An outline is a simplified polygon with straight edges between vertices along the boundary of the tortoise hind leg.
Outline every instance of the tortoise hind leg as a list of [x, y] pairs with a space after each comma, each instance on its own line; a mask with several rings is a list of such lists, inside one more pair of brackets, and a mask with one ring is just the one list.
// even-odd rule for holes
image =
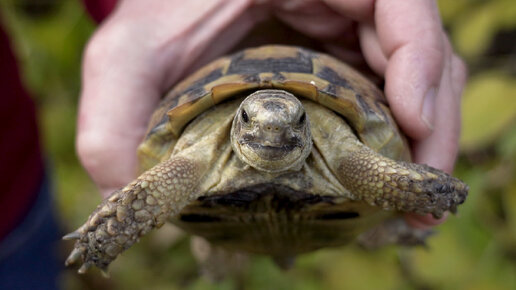
[[379, 206], [387, 210], [394, 209], [405, 212], [412, 212], [420, 214], [432, 213], [437, 218], [441, 217], [445, 211], [455, 212], [457, 206], [465, 200], [469, 187], [461, 181], [441, 171], [426, 165], [394, 161], [375, 152], [358, 141], [350, 140], [337, 160], [336, 169], [337, 174], [342, 183], [352, 192], [355, 198], [364, 200], [373, 205]]
[[357, 239], [359, 245], [367, 249], [376, 249], [387, 245], [394, 244], [405, 246], [426, 246], [426, 239], [435, 232], [431, 229], [422, 229], [414, 228], [407, 224], [403, 217], [397, 215], [396, 217], [386, 220], [373, 228], [359, 235]]
[[237, 280], [243, 278], [244, 272], [248, 265], [249, 259], [248, 255], [243, 253], [230, 251], [214, 245], [203, 238], [198, 236], [192, 236], [191, 241], [191, 250], [199, 265], [202, 275], [211, 281], [215, 282], [220, 281], [226, 278], [231, 277], [237, 278]]

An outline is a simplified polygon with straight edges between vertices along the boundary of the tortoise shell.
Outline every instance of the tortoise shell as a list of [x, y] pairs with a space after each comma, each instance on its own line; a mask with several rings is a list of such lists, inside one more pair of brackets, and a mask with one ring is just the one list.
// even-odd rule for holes
[[144, 171], [170, 156], [176, 140], [188, 122], [211, 107], [229, 99], [248, 94], [253, 91], [268, 88], [285, 90], [299, 97], [311, 100], [336, 112], [346, 119], [363, 143], [385, 156], [398, 160], [410, 161], [410, 154], [406, 141], [400, 132], [390, 112], [384, 95], [374, 84], [348, 65], [331, 56], [302, 48], [276, 45], [269, 45], [249, 49], [215, 60], [178, 84], [166, 95], [153, 115], [145, 138], [138, 150], [141, 166]]

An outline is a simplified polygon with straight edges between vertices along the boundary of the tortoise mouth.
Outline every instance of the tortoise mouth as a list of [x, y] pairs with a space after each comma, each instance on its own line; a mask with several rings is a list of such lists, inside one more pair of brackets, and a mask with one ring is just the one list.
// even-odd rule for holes
[[249, 146], [254, 152], [263, 158], [269, 160], [277, 160], [281, 159], [286, 155], [290, 153], [297, 148], [301, 148], [301, 144], [298, 142], [293, 142], [289, 144], [267, 145], [262, 144], [257, 142], [247, 142], [241, 145]]
[[298, 137], [291, 137], [288, 141], [280, 142], [272, 142], [269, 140], [255, 140], [258, 138], [253, 138], [252, 140], [241, 138], [236, 142], [231, 143], [242, 161], [259, 170], [270, 172], [279, 172], [292, 169], [296, 170], [301, 167], [302, 163], [310, 153], [311, 143], [306, 143]]
[[293, 142], [289, 144], [267, 145], [262, 144], [257, 142], [241, 142], [241, 145], [246, 146], [250, 148], [258, 155], [262, 158], [268, 160], [281, 160], [287, 155], [291, 153], [297, 148], [302, 148], [302, 145], [297, 142]]

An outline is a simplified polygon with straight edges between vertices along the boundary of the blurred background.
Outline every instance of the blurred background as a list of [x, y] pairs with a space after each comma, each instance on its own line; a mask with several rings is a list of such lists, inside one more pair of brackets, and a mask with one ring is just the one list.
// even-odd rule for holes
[[[190, 253], [188, 237], [166, 228], [144, 239], [123, 255], [110, 267], [111, 279], [104, 279], [97, 270], [83, 276], [77, 275], [73, 269], [64, 269], [60, 281], [63, 289], [347, 289], [516, 289], [516, 2], [512, 0], [438, 0], [445, 26], [457, 51], [468, 63], [470, 74], [463, 100], [463, 133], [460, 143], [461, 152], [454, 174], [470, 185], [471, 190], [467, 202], [461, 206], [457, 216], [451, 216], [446, 223], [436, 228], [438, 233], [430, 239], [426, 248], [404, 249], [389, 247], [373, 252], [365, 252], [355, 246], [324, 250], [299, 257], [294, 268], [287, 272], [282, 272], [267, 258], [257, 257], [252, 260], [249, 269], [241, 280], [229, 279], [218, 284], [212, 284], [199, 276], [193, 257]], [[95, 187], [79, 164], [74, 149], [74, 142], [78, 96], [80, 85], [80, 63], [82, 49], [95, 26], [78, 1], [66, 0], [1, 0], [0, 12], [13, 42], [25, 83], [37, 104], [41, 135], [51, 172], [63, 232], [68, 232], [81, 224], [101, 199]], [[60, 251], [64, 260], [72, 242], [62, 242]]]

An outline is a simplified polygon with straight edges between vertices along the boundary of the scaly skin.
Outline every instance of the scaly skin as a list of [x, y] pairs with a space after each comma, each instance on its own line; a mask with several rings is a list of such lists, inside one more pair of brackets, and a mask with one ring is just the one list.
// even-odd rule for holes
[[458, 179], [451, 176], [444, 172], [425, 165], [393, 160], [374, 151], [359, 140], [345, 120], [328, 109], [309, 102], [303, 102], [311, 121], [312, 126], [311, 130], [315, 146], [341, 183], [354, 200], [364, 200], [371, 205], [380, 207], [386, 210], [393, 210], [423, 214], [431, 213], [436, 217], [441, 217], [445, 211], [455, 211], [457, 206], [465, 200], [468, 190], [468, 186]]
[[380, 155], [356, 140], [356, 149], [346, 151], [343, 157], [338, 161], [337, 174], [342, 182], [358, 199], [362, 199], [373, 205], [378, 206], [386, 210], [394, 210], [424, 214], [431, 213], [437, 218], [441, 218], [445, 210], [455, 212], [458, 205], [464, 202], [468, 191], [468, 186], [458, 179], [451, 176], [440, 170], [424, 165], [395, 161]]
[[101, 203], [88, 219], [86, 223], [76, 231], [65, 236], [64, 239], [77, 239], [74, 249], [66, 261], [66, 265], [70, 265], [82, 258], [83, 264], [78, 273], [85, 273], [91, 266], [95, 265], [105, 273], [109, 264], [123, 251], [138, 241], [139, 237], [144, 235], [154, 228], [162, 226], [169, 216], [178, 212], [190, 201], [196, 197], [194, 191], [199, 179], [198, 167], [188, 159], [180, 157], [176, 157], [159, 164], [144, 173], [134, 181], [122, 189], [115, 192]]
[[85, 224], [76, 231], [65, 236], [64, 239], [77, 239], [74, 249], [66, 261], [66, 265], [72, 264], [82, 259], [83, 263], [78, 273], [84, 273], [94, 265], [102, 270], [106, 274], [108, 265], [122, 252], [138, 241], [140, 237], [146, 234], [151, 230], [164, 224], [170, 216], [178, 213], [188, 204], [199, 197], [206, 190], [201, 190], [208, 174], [216, 160], [228, 146], [228, 136], [234, 110], [227, 109], [220, 111], [219, 119], [208, 118], [207, 126], [202, 128], [199, 136], [199, 130], [192, 133], [185, 129], [175, 148], [181, 148], [167, 159], [141, 174], [138, 178], [123, 188], [115, 192], [101, 203], [89, 217]]

